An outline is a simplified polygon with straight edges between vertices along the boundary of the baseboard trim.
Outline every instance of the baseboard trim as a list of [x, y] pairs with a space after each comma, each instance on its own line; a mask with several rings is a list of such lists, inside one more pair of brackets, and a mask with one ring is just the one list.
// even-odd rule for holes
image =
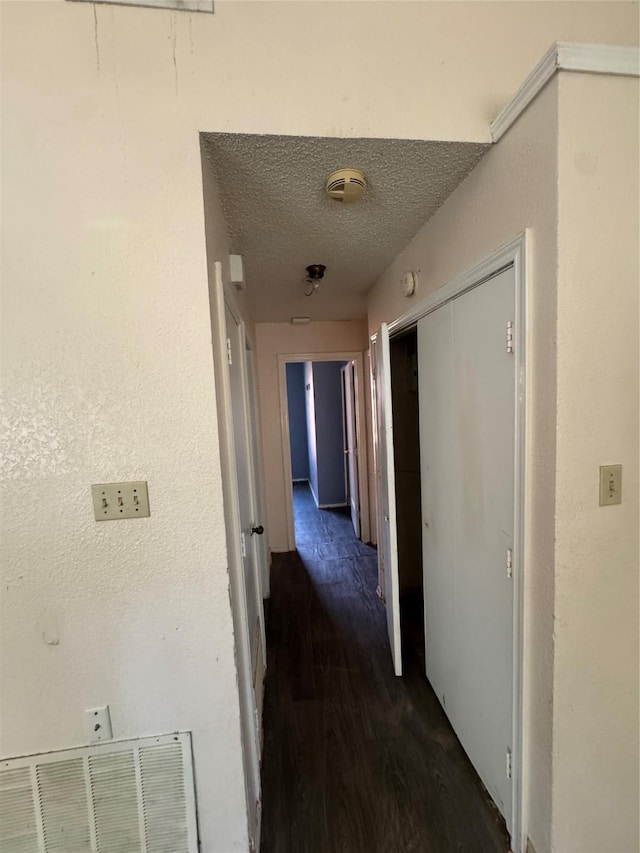
[[350, 505], [347, 503], [334, 503], [330, 504], [318, 504], [318, 508], [321, 509], [344, 508], [348, 507]]

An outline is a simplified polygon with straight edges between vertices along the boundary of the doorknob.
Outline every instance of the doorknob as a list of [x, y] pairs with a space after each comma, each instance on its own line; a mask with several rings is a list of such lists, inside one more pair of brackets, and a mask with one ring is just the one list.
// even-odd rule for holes
[[264, 532], [264, 527], [261, 525], [257, 525], [259, 526], [253, 527], [251, 529], [251, 533], [254, 534], [262, 535]]

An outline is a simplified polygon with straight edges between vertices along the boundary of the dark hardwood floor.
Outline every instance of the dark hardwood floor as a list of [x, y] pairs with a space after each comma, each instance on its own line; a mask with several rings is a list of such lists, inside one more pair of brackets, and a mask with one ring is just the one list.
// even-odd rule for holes
[[504, 853], [510, 848], [505, 827], [456, 737], [426, 679], [420, 653], [407, 642], [405, 676], [397, 679], [393, 672], [387, 636], [384, 604], [376, 597], [377, 552], [355, 539], [349, 516], [339, 511], [317, 511], [307, 486], [294, 489], [297, 553], [274, 554], [267, 624], [268, 658], [264, 712], [262, 853], [485, 853]]

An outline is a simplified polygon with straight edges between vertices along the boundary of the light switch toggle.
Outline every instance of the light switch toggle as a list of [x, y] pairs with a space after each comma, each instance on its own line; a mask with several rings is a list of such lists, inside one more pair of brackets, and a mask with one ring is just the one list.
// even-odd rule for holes
[[600, 506], [621, 504], [622, 498], [622, 465], [600, 466], [599, 502]]
[[113, 739], [109, 705], [97, 707], [85, 710], [85, 717], [87, 729], [87, 738], [89, 743], [96, 743], [107, 740]]
[[142, 481], [135, 482], [95, 484], [91, 487], [92, 492], [95, 520], [99, 521], [148, 517], [150, 514], [147, 483]]

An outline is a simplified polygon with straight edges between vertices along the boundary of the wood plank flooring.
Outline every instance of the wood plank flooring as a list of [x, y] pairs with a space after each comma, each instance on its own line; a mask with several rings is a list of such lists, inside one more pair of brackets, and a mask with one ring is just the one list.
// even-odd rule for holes
[[456, 737], [424, 675], [419, 653], [406, 648], [406, 676], [396, 679], [391, 666], [384, 605], [376, 596], [377, 560], [375, 551], [355, 539], [349, 516], [337, 511], [318, 511], [307, 488], [296, 486], [294, 493], [297, 552], [274, 555], [267, 623], [268, 662], [264, 709], [262, 853], [507, 853], [509, 846], [506, 829]]

